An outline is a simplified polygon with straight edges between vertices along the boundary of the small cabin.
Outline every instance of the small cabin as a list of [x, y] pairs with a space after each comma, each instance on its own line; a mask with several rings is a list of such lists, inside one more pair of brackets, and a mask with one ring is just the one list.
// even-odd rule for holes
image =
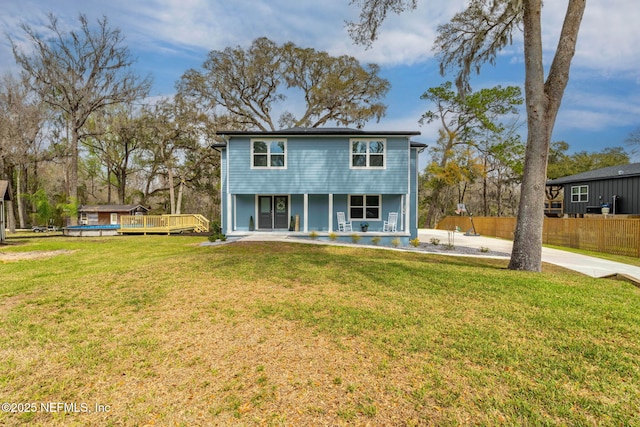
[[146, 215], [150, 209], [138, 204], [130, 204], [126, 205], [83, 205], [78, 208], [78, 223], [81, 225], [95, 226], [96, 225], [116, 225], [120, 224], [120, 217], [126, 215]]

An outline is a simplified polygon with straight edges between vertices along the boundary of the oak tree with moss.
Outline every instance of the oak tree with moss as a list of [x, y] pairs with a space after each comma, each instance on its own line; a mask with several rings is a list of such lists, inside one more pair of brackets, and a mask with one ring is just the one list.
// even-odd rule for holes
[[[327, 53], [310, 48], [301, 48], [290, 42], [281, 46], [266, 38], [258, 38], [247, 48], [237, 47], [211, 51], [200, 70], [190, 69], [183, 75], [178, 85], [180, 92], [198, 100], [200, 104], [215, 113], [218, 126], [231, 128], [269, 130], [288, 127], [316, 127], [332, 123], [361, 126], [371, 119], [378, 119], [384, 115], [386, 108], [381, 102], [389, 88], [389, 82], [378, 75], [379, 67], [373, 63], [363, 67], [355, 58], [346, 55], [335, 57]], [[274, 117], [279, 103], [294, 94], [301, 94], [304, 111], [299, 116], [286, 110]]]
[[[522, 31], [524, 40], [525, 92], [528, 132], [521, 195], [513, 248], [509, 268], [516, 270], [541, 271], [542, 238], [547, 160], [552, 132], [556, 118], [569, 78], [570, 67], [575, 51], [579, 31], [587, 0], [569, 0], [556, 50], [546, 76], [543, 59], [541, 13], [543, 0], [469, 0], [466, 8], [453, 16], [450, 22], [439, 27], [434, 47], [441, 64], [441, 72], [454, 68], [457, 72], [456, 83], [461, 92], [468, 88], [471, 71], [479, 72], [485, 62], [494, 63], [499, 51], [512, 42], [514, 33]], [[349, 24], [350, 33], [356, 42], [370, 43], [377, 38], [379, 28], [389, 12], [400, 13], [417, 8], [417, 0], [382, 0], [378, 1], [352, 0], [361, 10], [359, 22]]]

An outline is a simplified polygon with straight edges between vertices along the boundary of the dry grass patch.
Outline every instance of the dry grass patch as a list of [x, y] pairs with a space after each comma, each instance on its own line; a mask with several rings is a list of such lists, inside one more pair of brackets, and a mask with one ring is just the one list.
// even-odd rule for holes
[[30, 260], [50, 258], [59, 255], [66, 254], [70, 254], [74, 252], [69, 250], [55, 250], [51, 251], [41, 251], [19, 252], [0, 252], [0, 263], [12, 262], [24, 260]]

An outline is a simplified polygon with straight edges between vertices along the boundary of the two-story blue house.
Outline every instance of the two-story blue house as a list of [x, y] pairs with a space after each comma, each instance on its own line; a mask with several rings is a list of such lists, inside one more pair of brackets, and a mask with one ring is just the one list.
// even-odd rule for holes
[[[384, 239], [399, 238], [405, 245], [410, 238], [417, 238], [417, 213], [418, 155], [427, 145], [410, 141], [420, 132], [382, 131], [371, 132], [344, 128], [293, 128], [277, 131], [234, 131], [218, 132], [224, 142], [212, 146], [221, 152], [221, 224], [223, 232], [229, 235], [245, 235], [253, 231], [289, 231], [292, 217], [298, 219], [297, 228], [302, 233], [316, 232], [321, 237], [333, 232], [346, 237], [361, 230], [360, 225], [368, 222], [368, 233], [362, 233], [363, 237], [379, 236]], [[347, 221], [351, 222], [353, 231], [339, 233], [337, 212], [344, 212]], [[398, 214], [396, 229], [382, 233], [383, 224], [391, 212]]]

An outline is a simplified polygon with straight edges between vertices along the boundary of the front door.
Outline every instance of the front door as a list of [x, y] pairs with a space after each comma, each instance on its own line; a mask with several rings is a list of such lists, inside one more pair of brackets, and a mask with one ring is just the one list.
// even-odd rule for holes
[[272, 216], [272, 211], [273, 213], [272, 204], [272, 196], [259, 196], [259, 205], [258, 228], [261, 229], [273, 229]]
[[288, 229], [289, 225], [288, 206], [288, 196], [274, 196], [274, 203], [275, 207], [274, 218], [274, 228], [279, 229]]
[[289, 225], [288, 196], [259, 196], [258, 199], [259, 208], [258, 221], [258, 228], [263, 230], [272, 229], [288, 229]]

